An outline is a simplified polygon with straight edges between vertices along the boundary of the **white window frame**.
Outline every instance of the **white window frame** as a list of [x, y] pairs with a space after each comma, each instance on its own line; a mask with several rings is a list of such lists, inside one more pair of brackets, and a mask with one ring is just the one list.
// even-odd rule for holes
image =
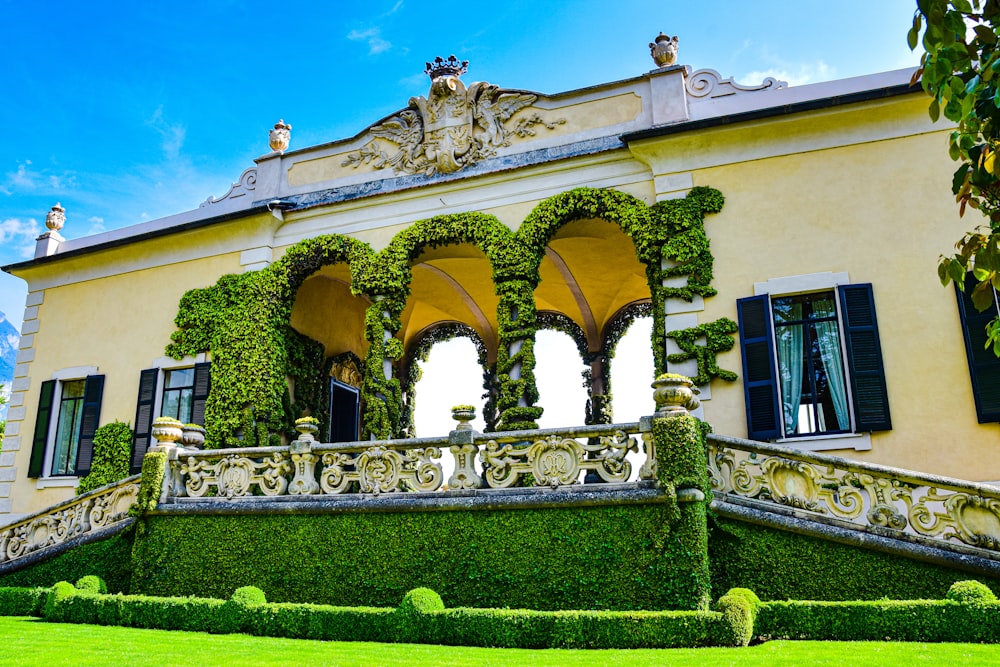
[[[773, 325], [770, 298], [833, 290], [836, 298], [838, 328], [841, 341], [841, 354], [846, 376], [850, 375], [847, 371], [846, 346], [842, 307], [836, 291], [838, 286], [851, 284], [848, 272], [822, 272], [775, 278], [762, 282], [754, 283], [754, 296], [768, 295], [769, 316]], [[774, 443], [809, 451], [818, 451], [852, 449], [856, 451], [867, 451], [872, 449], [870, 433], [857, 433], [853, 401], [853, 383], [849, 381], [846, 384], [848, 403], [850, 407], [851, 433], [821, 434], [779, 438]], [[773, 343], [774, 365], [778, 369], [777, 345]], [[779, 410], [779, 419], [781, 423], [781, 432], [784, 433], [784, 417], [783, 410]], [[778, 385], [779, 405], [781, 405], [781, 389]], [[774, 341], [774, 333], [772, 329], [772, 344]]]
[[153, 359], [150, 368], [158, 368], [157, 385], [157, 390], [155, 393], [154, 401], [153, 420], [161, 415], [163, 395], [165, 388], [166, 371], [193, 369], [196, 364], [210, 362], [207, 353], [200, 353], [195, 356], [188, 355], [179, 361], [170, 357], [160, 357]]
[[65, 488], [78, 486], [80, 478], [74, 475], [62, 476], [52, 476], [51, 472], [54, 453], [54, 447], [61, 404], [62, 387], [65, 382], [83, 380], [90, 376], [99, 374], [98, 366], [79, 366], [61, 369], [54, 372], [50, 378], [56, 382], [53, 392], [53, 408], [50, 413], [45, 452], [42, 469], [42, 476], [36, 480], [36, 489], [55, 488]]

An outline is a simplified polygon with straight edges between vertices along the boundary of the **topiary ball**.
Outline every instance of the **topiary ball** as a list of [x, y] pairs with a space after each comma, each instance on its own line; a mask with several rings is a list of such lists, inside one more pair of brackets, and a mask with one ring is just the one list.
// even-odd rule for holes
[[439, 594], [428, 588], [416, 588], [406, 593], [400, 605], [399, 610], [405, 614], [416, 613], [423, 613], [445, 609], [445, 606]]
[[106, 583], [99, 577], [95, 575], [86, 575], [77, 581], [75, 585], [76, 589], [82, 592], [96, 594], [107, 594], [108, 591]]
[[981, 582], [974, 580], [955, 581], [951, 586], [946, 595], [946, 599], [965, 604], [972, 604], [993, 602], [997, 601], [997, 597], [991, 589]]
[[237, 589], [233, 594], [230, 600], [235, 603], [242, 606], [252, 606], [266, 604], [266, 598], [264, 592], [259, 588], [252, 586], [245, 586]]

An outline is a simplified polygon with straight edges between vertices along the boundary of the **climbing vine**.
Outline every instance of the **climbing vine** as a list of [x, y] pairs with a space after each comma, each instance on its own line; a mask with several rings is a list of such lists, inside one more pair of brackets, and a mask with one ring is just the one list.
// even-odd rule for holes
[[[697, 360], [698, 373], [692, 380], [699, 385], [707, 384], [716, 377], [730, 382], [737, 380], [737, 375], [730, 371], [722, 369], [717, 365], [717, 353], [731, 350], [735, 343], [731, 335], [738, 331], [738, 325], [727, 317], [715, 321], [686, 329], [667, 332], [666, 337], [673, 339], [683, 352], [667, 355], [667, 361], [671, 363], [679, 363], [692, 359]], [[696, 341], [705, 338], [705, 344], [701, 345]]]

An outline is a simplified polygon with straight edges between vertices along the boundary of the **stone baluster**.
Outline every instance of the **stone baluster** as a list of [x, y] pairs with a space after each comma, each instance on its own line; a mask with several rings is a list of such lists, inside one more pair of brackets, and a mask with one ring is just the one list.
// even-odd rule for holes
[[313, 435], [318, 429], [318, 424], [311, 418], [296, 419], [295, 428], [299, 434], [298, 438], [290, 443], [289, 451], [292, 461], [294, 475], [287, 491], [289, 495], [312, 495], [319, 492], [320, 486], [315, 477], [315, 468], [318, 457], [312, 453], [312, 444], [316, 441]]
[[478, 447], [474, 444], [475, 432], [470, 422], [475, 418], [475, 409], [470, 406], [455, 406], [452, 410], [452, 416], [458, 423], [455, 429], [449, 433], [450, 450], [455, 460], [455, 470], [448, 480], [448, 489], [470, 489], [483, 487], [482, 477], [477, 473], [474, 464], [478, 454]]

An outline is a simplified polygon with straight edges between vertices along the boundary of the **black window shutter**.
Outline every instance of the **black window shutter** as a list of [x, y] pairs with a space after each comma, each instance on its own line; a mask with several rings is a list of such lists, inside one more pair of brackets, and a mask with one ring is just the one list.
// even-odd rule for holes
[[204, 427], [206, 402], [210, 392], [211, 382], [211, 376], [210, 372], [211, 362], [194, 364], [194, 384], [192, 398], [192, 422]]
[[737, 306], [742, 356], [743, 380], [746, 406], [748, 437], [754, 440], [768, 440], [781, 438], [776, 371], [774, 357], [774, 347], [768, 295], [761, 295], [737, 300]]
[[891, 423], [883, 362], [871, 284], [839, 285], [840, 300], [842, 307], [849, 372], [852, 380], [856, 432], [891, 430]]
[[996, 306], [980, 313], [973, 304], [970, 295], [973, 289], [978, 283], [970, 272], [966, 277], [964, 293], [955, 286], [958, 299], [960, 317], [968, 361], [978, 423], [990, 423], [1000, 421], [1000, 360], [993, 351], [992, 347], [986, 348], [987, 337], [985, 327], [998, 314]]
[[28, 471], [28, 478], [38, 478], [42, 476], [44, 461], [48, 438], [52, 407], [56, 383], [55, 379], [42, 382], [34, 432], [31, 456]]
[[94, 435], [99, 425], [101, 404], [105, 375], [94, 375], [86, 378], [79, 439], [79, 444], [75, 474], [80, 477], [89, 473], [93, 456], [93, 443]]
[[131, 475], [141, 473], [142, 461], [150, 445], [152, 422], [154, 418], [153, 411], [154, 411], [159, 372], [158, 367], [141, 371], [140, 375], [136, 414], [134, 422], [135, 426], [130, 464]]

